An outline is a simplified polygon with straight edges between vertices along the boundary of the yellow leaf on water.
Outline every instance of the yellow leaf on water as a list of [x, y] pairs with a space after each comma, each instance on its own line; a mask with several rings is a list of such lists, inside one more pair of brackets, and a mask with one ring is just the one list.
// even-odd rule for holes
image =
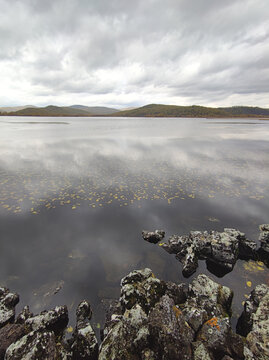
[[252, 286], [252, 282], [251, 281], [247, 281], [246, 283], [248, 287], [251, 287]]

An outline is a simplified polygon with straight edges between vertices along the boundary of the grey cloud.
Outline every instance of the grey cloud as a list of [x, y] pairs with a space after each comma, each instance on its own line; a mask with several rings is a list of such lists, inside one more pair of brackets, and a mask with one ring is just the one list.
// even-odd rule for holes
[[[268, 59], [269, 8], [266, 0], [243, 0], [219, 2], [211, 0], [183, 1], [140, 0], [129, 2], [122, 0], [109, 1], [105, 0], [95, 1], [56, 0], [52, 1], [32, 0], [16, 1], [0, 0], [1, 13], [0, 18], [0, 75], [5, 74], [9, 64], [19, 69], [20, 75], [29, 85], [29, 89], [24, 89], [35, 102], [35, 91], [57, 97], [57, 92], [72, 94], [88, 93], [90, 95], [99, 94], [102, 103], [102, 95], [111, 95], [111, 99], [117, 94], [133, 95], [133, 100], [128, 99], [128, 103], [143, 103], [142, 93], [147, 93], [148, 97], [163, 96], [163, 102], [181, 101], [185, 98], [188, 102], [200, 101], [210, 103], [213, 95], [223, 101], [233, 95], [267, 93], [268, 73], [269, 64]], [[9, 82], [16, 81], [16, 73], [6, 75], [14, 77]]]

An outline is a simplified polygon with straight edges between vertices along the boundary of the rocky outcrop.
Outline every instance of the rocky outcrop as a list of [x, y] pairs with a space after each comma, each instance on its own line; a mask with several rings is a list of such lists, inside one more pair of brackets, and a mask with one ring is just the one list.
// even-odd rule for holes
[[[189, 235], [177, 236], [179, 235], [174, 235], [169, 238], [168, 242], [159, 244], [166, 251], [171, 254], [175, 254], [177, 259], [182, 263], [182, 272], [185, 277], [191, 276], [196, 270], [198, 266], [198, 260], [206, 260], [208, 268], [211, 272], [220, 277], [232, 270], [238, 258], [243, 259], [256, 258], [256, 242], [247, 239], [245, 235], [236, 229], [225, 228], [223, 232], [211, 231], [210, 232], [204, 231], [191, 231]], [[148, 234], [155, 234], [153, 231]], [[144, 232], [142, 237], [145, 239]]]
[[229, 316], [233, 294], [229, 288], [219, 285], [205, 275], [200, 275], [188, 286], [184, 284], [177, 285], [170, 282], [164, 282], [156, 279], [150, 269], [131, 272], [122, 281], [121, 305], [114, 306], [116, 313], [112, 314], [110, 309], [110, 322], [107, 318], [104, 331], [105, 336], [100, 348], [99, 359], [135, 360], [144, 359], [179, 359], [210, 359], [221, 359], [225, 356], [229, 356], [234, 359], [243, 359], [244, 344], [241, 336], [236, 334], [232, 330]]
[[[6, 305], [12, 306], [13, 316], [0, 330], [0, 359], [11, 360], [41, 359], [80, 360], [213, 360], [250, 360], [254, 359], [265, 360], [269, 355], [269, 288], [266, 284], [259, 285], [253, 290], [245, 303], [244, 310], [237, 325], [238, 334], [232, 330], [230, 318], [233, 293], [228, 287], [220, 285], [204, 274], [199, 275], [188, 285], [162, 281], [156, 278], [151, 270], [147, 268], [142, 270], [135, 270], [121, 280], [121, 299], [111, 301], [107, 311], [99, 348], [95, 334], [90, 322], [92, 315], [92, 310], [88, 301], [84, 300], [77, 307], [75, 329], [69, 339], [65, 339], [65, 330], [68, 323], [68, 314], [66, 306], [60, 306], [34, 316], [26, 306], [15, 320], [14, 305], [18, 296], [9, 296], [10, 302], [5, 300]], [[5, 289], [5, 296], [12, 293]]]
[[77, 318], [77, 322], [75, 330], [71, 341], [71, 345], [72, 359], [76, 359], [81, 360], [83, 359], [88, 360], [98, 360], [98, 343], [94, 332], [90, 323], [92, 315], [92, 310], [90, 304], [85, 300], [78, 305], [76, 313]]
[[3, 288], [3, 301], [2, 305], [3, 317], [8, 323], [0, 329], [0, 359], [13, 360], [31, 359], [36, 360], [44, 359], [51, 360], [57, 359], [62, 360], [80, 360], [84, 359], [93, 360], [98, 360], [98, 343], [94, 332], [90, 324], [92, 312], [90, 305], [86, 300], [82, 301], [79, 305], [76, 312], [77, 318], [76, 327], [70, 340], [65, 340], [65, 332], [68, 321], [68, 312], [66, 306], [58, 306], [51, 310], [42, 312], [38, 315], [33, 316], [28, 306], [24, 307], [15, 320], [15, 305], [18, 301], [18, 295], [10, 293], [8, 289]]
[[261, 244], [261, 249], [267, 253], [269, 254], [269, 224], [264, 224], [259, 226], [260, 232], [259, 240]]
[[237, 327], [237, 331], [244, 336], [246, 336], [246, 341], [248, 349], [246, 353], [246, 358], [249, 359], [254, 358], [260, 360], [264, 360], [269, 358], [269, 287], [264, 284], [257, 286], [251, 293], [244, 305], [244, 310], [238, 321]]
[[4, 287], [0, 287], [0, 328], [7, 324], [8, 323], [13, 322], [15, 317], [15, 307], [19, 301], [19, 295], [15, 293], [11, 293], [8, 289]]

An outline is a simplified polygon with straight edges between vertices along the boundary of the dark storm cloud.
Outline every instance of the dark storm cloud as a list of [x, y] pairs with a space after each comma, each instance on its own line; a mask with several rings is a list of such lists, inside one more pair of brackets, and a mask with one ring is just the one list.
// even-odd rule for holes
[[5, 94], [4, 100], [8, 103], [12, 100], [39, 103], [49, 102], [53, 95], [55, 102], [69, 103], [72, 99], [110, 104], [131, 103], [141, 104], [146, 102], [220, 104], [245, 103], [267, 106], [269, 71], [269, 48], [268, 44], [269, 24], [269, 8], [266, 0], [243, 0], [219, 2], [208, 0], [187, 1], [171, 0], [165, 2], [160, 0], [136, 1], [114, 0], [116, 1], [56, 0], [52, 1], [32, 0], [16, 1], [0, 0], [1, 11], [0, 18], [0, 73]]

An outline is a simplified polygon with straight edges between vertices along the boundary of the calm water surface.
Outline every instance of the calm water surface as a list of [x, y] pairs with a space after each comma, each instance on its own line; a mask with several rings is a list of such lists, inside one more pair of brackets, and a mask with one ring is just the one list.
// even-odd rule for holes
[[[238, 261], [233, 272], [220, 279], [209, 273], [204, 262], [200, 261], [199, 270], [189, 279], [183, 279], [180, 262], [156, 245], [147, 243], [141, 239], [141, 230], [160, 228], [166, 230], [166, 238], [173, 234], [185, 234], [192, 230], [221, 230], [225, 227], [234, 227], [246, 233], [249, 238], [258, 240], [258, 225], [269, 221], [269, 121], [244, 119], [236, 120], [201, 119], [103, 118], [60, 118], [0, 117], [0, 283], [21, 294], [20, 308], [27, 303], [35, 313], [59, 304], [68, 304], [72, 321], [75, 307], [81, 299], [86, 298], [93, 304], [95, 326], [103, 321], [103, 310], [100, 300], [119, 297], [119, 280], [130, 271], [136, 268], [150, 267], [159, 278], [179, 282], [188, 282], [200, 272], [204, 272], [221, 283], [230, 286], [235, 292], [233, 309], [235, 318], [242, 309], [241, 304], [245, 297], [256, 284], [269, 281], [268, 268], [251, 262]], [[252, 282], [251, 288], [246, 285], [247, 280]]]

